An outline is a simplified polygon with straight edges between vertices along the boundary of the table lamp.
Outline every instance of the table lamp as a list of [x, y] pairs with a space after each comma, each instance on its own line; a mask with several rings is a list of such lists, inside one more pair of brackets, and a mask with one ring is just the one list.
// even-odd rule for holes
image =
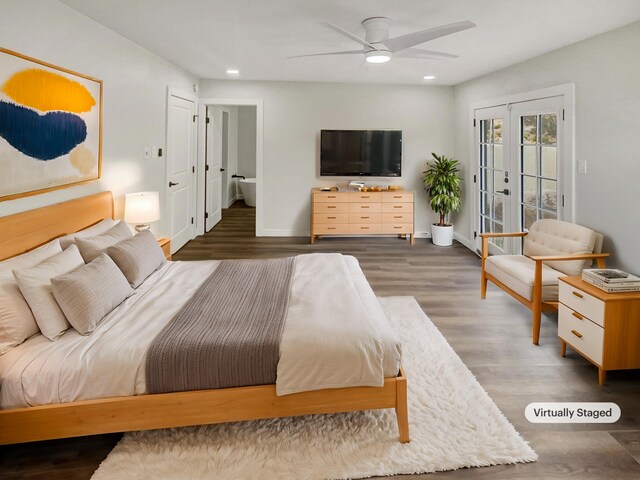
[[139, 192], [126, 194], [126, 198], [124, 220], [128, 223], [135, 224], [136, 231], [140, 232], [149, 230], [150, 226], [149, 223], [160, 220], [159, 192], [153, 191], [147, 192]]

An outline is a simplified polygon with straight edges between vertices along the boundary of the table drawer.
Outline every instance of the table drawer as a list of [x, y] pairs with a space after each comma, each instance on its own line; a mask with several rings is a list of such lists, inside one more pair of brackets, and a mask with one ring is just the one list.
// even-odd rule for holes
[[349, 202], [357, 203], [372, 202], [381, 202], [381, 198], [382, 194], [378, 192], [362, 192], [358, 193], [349, 193]]
[[381, 203], [383, 213], [406, 212], [413, 212], [413, 203]]
[[349, 203], [348, 208], [349, 206], [349, 213], [380, 213], [382, 205], [381, 203]]
[[605, 306], [604, 302], [579, 289], [573, 287], [562, 281], [559, 281], [559, 301], [563, 304], [580, 314], [586, 317], [604, 328], [604, 316]]
[[349, 203], [315, 203], [313, 207], [314, 209], [314, 214], [321, 213], [348, 213], [349, 209]]
[[386, 192], [382, 194], [382, 203], [413, 203], [414, 197], [412, 193]]
[[346, 213], [339, 214], [314, 214], [314, 224], [344, 224], [349, 223], [348, 214]]
[[349, 224], [349, 234], [380, 234], [380, 224]]
[[313, 197], [314, 202], [327, 203], [347, 203], [349, 200], [349, 193], [328, 192], [326, 193], [314, 193]]
[[327, 234], [349, 234], [349, 224], [319, 224], [314, 226], [314, 235]]
[[350, 213], [348, 216], [348, 223], [353, 224], [381, 224], [381, 214], [377, 213], [370, 214], [368, 213]]
[[382, 213], [382, 224], [390, 224], [409, 223], [413, 223], [413, 213], [407, 213], [398, 212], [394, 213]]
[[603, 348], [604, 328], [584, 317], [581, 319], [573, 315], [575, 312], [564, 304], [559, 304], [558, 321], [558, 336], [587, 357], [600, 366], [602, 366]]
[[413, 224], [382, 224], [381, 233], [386, 234], [406, 234], [413, 233]]

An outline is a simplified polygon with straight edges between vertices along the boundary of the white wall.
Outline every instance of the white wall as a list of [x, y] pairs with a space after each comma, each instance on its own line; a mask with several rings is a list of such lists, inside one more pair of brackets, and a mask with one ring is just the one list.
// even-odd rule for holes
[[256, 112], [257, 108], [254, 106], [238, 106], [238, 143], [237, 147], [238, 157], [238, 174], [250, 178], [255, 178], [256, 174]]
[[[558, 50], [455, 87], [455, 154], [466, 166], [466, 184], [471, 185], [469, 142], [470, 135], [469, 114], [470, 105], [475, 102], [567, 83], [575, 83], [576, 95], [576, 119], [575, 156], [578, 161], [583, 159], [588, 161], [587, 175], [576, 174], [576, 222], [604, 233], [606, 239], [605, 250], [613, 253], [612, 263], [640, 274], [640, 218], [637, 213], [640, 203], [640, 137], [638, 129], [640, 124], [640, 58], [637, 53], [640, 42], [640, 21], [627, 26]], [[464, 237], [470, 238], [470, 203], [465, 201], [465, 208], [456, 218], [456, 232]]]
[[[416, 192], [416, 232], [428, 232], [431, 221], [435, 218], [427, 204], [421, 181], [421, 174], [432, 151], [451, 155], [453, 150], [452, 119], [452, 87], [443, 87], [277, 82], [226, 81], [201, 80], [200, 96], [211, 98], [263, 99], [264, 103], [264, 165], [263, 169], [264, 207], [264, 234], [269, 235], [309, 235], [310, 189], [315, 186], [332, 185], [345, 179], [319, 178], [319, 133], [321, 129], [375, 129], [390, 128], [403, 130], [403, 178], [389, 181]], [[366, 179], [372, 183], [388, 183], [381, 179]]]
[[[0, 46], [103, 80], [103, 179], [86, 185], [63, 189], [49, 193], [0, 203], [0, 216], [30, 209], [105, 190], [112, 190], [116, 197], [116, 213], [122, 215], [124, 193], [145, 190], [157, 190], [164, 194], [165, 180], [164, 159], [143, 159], [144, 146], [165, 146], [166, 102], [167, 85], [189, 92], [197, 79], [159, 57], [61, 3], [55, 0], [3, 0], [0, 18]], [[164, 221], [168, 220], [165, 214], [164, 219], [151, 227], [159, 234], [168, 234]]]

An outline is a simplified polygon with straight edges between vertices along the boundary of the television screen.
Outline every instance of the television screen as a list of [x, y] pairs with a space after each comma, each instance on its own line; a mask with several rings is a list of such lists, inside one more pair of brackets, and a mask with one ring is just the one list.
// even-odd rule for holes
[[392, 130], [321, 130], [320, 176], [368, 176], [397, 177], [401, 176], [402, 138], [402, 131]]

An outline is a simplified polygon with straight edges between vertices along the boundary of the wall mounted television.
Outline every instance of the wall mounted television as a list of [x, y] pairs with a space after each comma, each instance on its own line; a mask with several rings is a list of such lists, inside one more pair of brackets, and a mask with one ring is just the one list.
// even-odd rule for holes
[[402, 131], [398, 130], [321, 130], [320, 176], [362, 176], [401, 177], [402, 143]]

